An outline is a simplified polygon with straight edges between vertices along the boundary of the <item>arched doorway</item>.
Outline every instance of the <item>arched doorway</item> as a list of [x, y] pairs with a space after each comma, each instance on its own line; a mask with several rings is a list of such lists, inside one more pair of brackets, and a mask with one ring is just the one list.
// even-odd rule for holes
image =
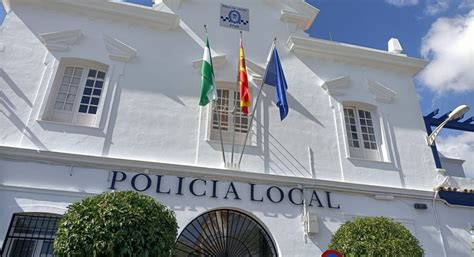
[[201, 215], [196, 218], [185, 227], [178, 238], [175, 248], [175, 257], [198, 257], [205, 256], [228, 257], [268, 257], [278, 256], [275, 246], [268, 233], [255, 219], [245, 213], [229, 209], [221, 209], [208, 212]]

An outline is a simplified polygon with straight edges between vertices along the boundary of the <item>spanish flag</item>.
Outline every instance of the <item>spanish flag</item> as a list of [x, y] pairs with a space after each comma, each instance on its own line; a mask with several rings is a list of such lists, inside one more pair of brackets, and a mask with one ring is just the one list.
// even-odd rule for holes
[[246, 68], [244, 52], [242, 41], [242, 38], [240, 41], [240, 52], [239, 67], [238, 78], [240, 94], [240, 105], [242, 113], [247, 116], [249, 112], [249, 108], [248, 108], [251, 104], [251, 97], [249, 88], [248, 83], [247, 69]]

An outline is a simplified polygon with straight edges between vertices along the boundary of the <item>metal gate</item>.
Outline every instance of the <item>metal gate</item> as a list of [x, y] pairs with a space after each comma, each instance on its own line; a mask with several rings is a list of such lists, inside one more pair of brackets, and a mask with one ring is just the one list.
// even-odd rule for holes
[[234, 210], [222, 209], [205, 213], [196, 218], [184, 228], [177, 241], [174, 255], [177, 257], [198, 257], [205, 256], [228, 257], [245, 257], [249, 256], [256, 257], [268, 257], [277, 256], [277, 252], [273, 242], [267, 232], [255, 219], [244, 213]]

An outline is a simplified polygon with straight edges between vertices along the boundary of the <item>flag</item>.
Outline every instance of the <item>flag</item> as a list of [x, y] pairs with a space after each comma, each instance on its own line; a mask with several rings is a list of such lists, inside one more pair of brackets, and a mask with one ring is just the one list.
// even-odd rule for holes
[[242, 113], [247, 116], [249, 111], [249, 107], [251, 104], [251, 100], [250, 102], [251, 97], [249, 88], [248, 83], [248, 79], [246, 66], [245, 61], [244, 50], [242, 42], [242, 40], [240, 40], [240, 50], [239, 67], [238, 78], [240, 94], [240, 105]]
[[214, 81], [214, 73], [210, 48], [208, 39], [206, 36], [206, 45], [204, 51], [201, 72], [201, 84], [200, 97], [199, 106], [203, 106], [207, 105], [210, 101], [217, 99], [217, 95], [216, 88]]
[[266, 71], [264, 79], [264, 83], [268, 85], [276, 87], [276, 104], [280, 112], [280, 117], [282, 121], [287, 115], [289, 111], [286, 95], [287, 85], [276, 47], [273, 45], [272, 49], [270, 53], [269, 60], [267, 63]]

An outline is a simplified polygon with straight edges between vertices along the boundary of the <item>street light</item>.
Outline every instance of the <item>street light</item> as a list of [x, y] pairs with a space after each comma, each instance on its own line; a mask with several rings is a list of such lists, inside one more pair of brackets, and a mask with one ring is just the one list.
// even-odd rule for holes
[[427, 141], [429, 146], [432, 146], [437, 136], [446, 123], [450, 121], [458, 118], [465, 114], [465, 113], [469, 111], [470, 108], [466, 105], [460, 105], [450, 112], [448, 116], [440, 125], [436, 127], [432, 133], [427, 137]]

